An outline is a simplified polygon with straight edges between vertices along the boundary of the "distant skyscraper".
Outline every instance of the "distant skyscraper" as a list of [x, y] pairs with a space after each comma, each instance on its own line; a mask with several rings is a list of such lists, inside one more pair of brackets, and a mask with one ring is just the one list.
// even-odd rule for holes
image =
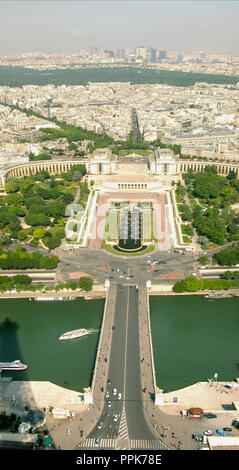
[[93, 46], [93, 48], [92, 46], [90, 50], [91, 54], [92, 55], [97, 55], [98, 53], [98, 47], [97, 46]]
[[114, 56], [114, 51], [112, 50], [104, 50], [104, 53], [108, 55], [109, 58], [113, 58]]
[[164, 60], [162, 59], [166, 59], [167, 55], [167, 54], [166, 50], [160, 50], [159, 53], [159, 61]]
[[114, 51], [115, 53], [115, 57], [122, 58], [126, 57], [125, 56], [125, 50], [123, 49], [118, 49]]
[[142, 59], [145, 60], [147, 55], [147, 48], [143, 46], [140, 46], [136, 47], [136, 58]]
[[150, 48], [150, 58], [151, 62], [156, 62], [157, 54], [157, 53], [156, 49], [152, 48]]

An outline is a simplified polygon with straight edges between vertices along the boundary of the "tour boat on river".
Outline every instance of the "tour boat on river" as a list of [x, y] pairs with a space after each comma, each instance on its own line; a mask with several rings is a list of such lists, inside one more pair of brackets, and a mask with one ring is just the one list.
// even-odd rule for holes
[[73, 330], [62, 334], [59, 338], [59, 340], [66, 340], [78, 338], [95, 332], [96, 330], [78, 329], [77, 330]]
[[[74, 301], [78, 298], [73, 296], [72, 296], [50, 297], [39, 296], [39, 297], [34, 298], [35, 301], [39, 302], [43, 302], [60, 301]], [[29, 300], [31, 300], [30, 298]]]
[[21, 371], [27, 369], [27, 365], [21, 363], [20, 360], [16, 360], [12, 362], [0, 362], [0, 370], [8, 370], [17, 371], [17, 370]]

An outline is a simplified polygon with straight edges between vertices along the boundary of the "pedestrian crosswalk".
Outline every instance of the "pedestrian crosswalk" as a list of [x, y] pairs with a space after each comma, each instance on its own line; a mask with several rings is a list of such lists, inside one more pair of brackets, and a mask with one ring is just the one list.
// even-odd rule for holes
[[88, 438], [83, 440], [76, 446], [79, 448], [92, 448], [109, 449], [120, 450], [147, 449], [164, 450], [168, 448], [162, 441], [155, 439], [156, 440], [124, 439], [101, 438], [97, 446], [95, 444], [95, 438]]
[[162, 450], [167, 448], [165, 444], [159, 440], [155, 439], [156, 440], [138, 440], [132, 439], [128, 442], [130, 442], [130, 449], [158, 449]]
[[98, 447], [102, 449], [103, 448], [109, 448], [114, 449], [115, 447], [115, 439], [111, 438], [100, 438], [99, 442], [97, 446], [95, 444], [95, 438], [85, 438], [87, 439], [83, 439], [77, 446], [77, 447], [82, 448], [89, 448]]

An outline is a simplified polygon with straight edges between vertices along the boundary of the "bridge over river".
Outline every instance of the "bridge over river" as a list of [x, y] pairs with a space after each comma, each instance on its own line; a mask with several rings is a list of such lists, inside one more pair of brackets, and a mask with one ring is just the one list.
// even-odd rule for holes
[[[86, 438], [82, 439], [77, 447], [84, 448], [94, 447], [95, 438], [100, 438], [100, 447], [132, 449], [134, 448], [165, 449], [166, 447], [155, 432], [150, 419], [152, 413], [154, 396], [156, 389], [149, 318], [147, 286], [141, 286], [117, 284], [112, 284], [108, 290], [105, 304], [105, 308], [91, 388], [93, 403], [97, 410], [98, 420], [96, 425]], [[117, 393], [113, 394], [113, 388], [117, 389]], [[99, 422], [103, 423], [99, 430], [98, 426]], [[122, 397], [118, 399], [119, 391]], [[106, 391], [109, 395], [106, 399]]]

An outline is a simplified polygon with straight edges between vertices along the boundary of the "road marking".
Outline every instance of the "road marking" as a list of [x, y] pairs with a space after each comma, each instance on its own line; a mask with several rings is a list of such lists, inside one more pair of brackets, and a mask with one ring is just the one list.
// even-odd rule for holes
[[95, 438], [88, 438], [81, 441], [76, 447], [81, 448], [98, 448], [100, 449], [105, 448], [109, 448], [117, 450], [145, 449], [145, 450], [149, 449], [164, 450], [169, 448], [164, 443], [159, 440], [155, 439], [155, 440], [127, 439], [100, 438], [99, 446], [95, 446]]
[[123, 397], [124, 401], [126, 399], [125, 395], [126, 379], [126, 368], [127, 350], [128, 332], [128, 321], [129, 303], [129, 287], [127, 288], [128, 290], [127, 306], [126, 321], [126, 336], [125, 334], [126, 341], [125, 350], [124, 367], [124, 382], [123, 393]]
[[123, 408], [123, 409], [120, 422], [118, 434], [120, 439], [129, 439], [128, 432], [127, 422], [126, 417], [125, 408]]
[[83, 440], [76, 446], [81, 448], [86, 447], [88, 448], [97, 447], [101, 448], [106, 447], [115, 448], [115, 443], [116, 445], [115, 439], [111, 438], [100, 438], [99, 445], [100, 446], [95, 446], [95, 438], [88, 438]]

